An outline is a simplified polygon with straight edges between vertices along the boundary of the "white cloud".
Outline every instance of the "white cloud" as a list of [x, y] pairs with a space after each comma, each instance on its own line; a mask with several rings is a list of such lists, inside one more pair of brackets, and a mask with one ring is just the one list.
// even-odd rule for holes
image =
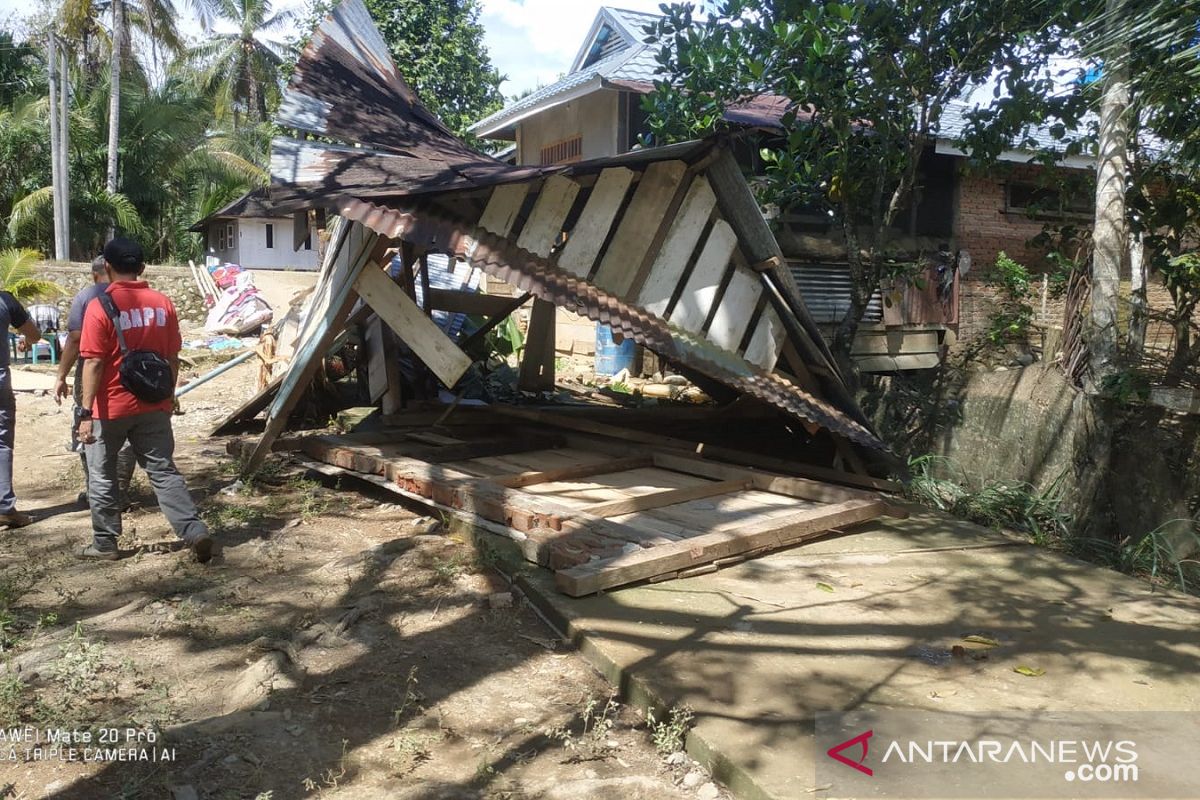
[[568, 70], [599, 9], [605, 5], [657, 13], [661, 0], [613, 0], [607, 3], [597, 0], [481, 0], [482, 10], [481, 21], [485, 29], [485, 42], [493, 64], [510, 79], [501, 86], [506, 95], [513, 95], [538, 85], [551, 83]]

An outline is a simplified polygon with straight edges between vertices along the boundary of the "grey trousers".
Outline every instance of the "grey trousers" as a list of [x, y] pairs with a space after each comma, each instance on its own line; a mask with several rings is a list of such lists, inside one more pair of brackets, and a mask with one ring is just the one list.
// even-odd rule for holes
[[177, 536], [189, 543], [209, 532], [199, 516], [184, 479], [173, 461], [174, 440], [169, 413], [158, 411], [112, 420], [97, 420], [93, 423], [95, 442], [87, 447], [87, 459], [89, 470], [89, 495], [95, 547], [102, 550], [113, 550], [122, 530], [117, 471], [118, 455], [123, 445], [128, 441], [139, 465], [144, 469], [155, 492], [160, 507]]
[[[124, 507], [127, 498], [129, 488], [136, 465], [136, 461], [131, 448], [128, 444], [120, 450], [117, 465], [121, 503]], [[78, 416], [72, 415], [71, 432], [71, 447], [79, 452], [82, 466], [85, 492], [89, 481], [89, 472], [86, 449], [77, 439], [75, 429], [75, 420]], [[77, 408], [82, 406], [81, 394], [82, 390], [82, 371], [83, 359], [79, 359], [76, 366], [73, 390], [74, 403]]]
[[16, 408], [10, 373], [6, 365], [0, 368], [0, 514], [5, 514], [14, 510], [16, 502], [12, 484], [13, 470], [13, 455], [15, 436]]

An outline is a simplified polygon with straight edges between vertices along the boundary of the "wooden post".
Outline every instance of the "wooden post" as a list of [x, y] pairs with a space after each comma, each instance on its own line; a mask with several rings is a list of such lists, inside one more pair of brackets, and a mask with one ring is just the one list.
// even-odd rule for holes
[[555, 327], [556, 307], [553, 303], [535, 298], [531, 312], [529, 325], [526, 337], [525, 350], [521, 363], [518, 384], [519, 390], [532, 392], [553, 391], [555, 383]]

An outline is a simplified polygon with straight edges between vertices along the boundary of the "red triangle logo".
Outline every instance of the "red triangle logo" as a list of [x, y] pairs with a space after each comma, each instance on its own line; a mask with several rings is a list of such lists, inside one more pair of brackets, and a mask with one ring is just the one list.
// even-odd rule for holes
[[[873, 770], [863, 764], [868, 756], [869, 740], [873, 735], [873, 730], [868, 730], [829, 749], [826, 755], [869, 776], [873, 776]], [[842, 754], [842, 751], [855, 746], [861, 746], [861, 757], [855, 761]]]

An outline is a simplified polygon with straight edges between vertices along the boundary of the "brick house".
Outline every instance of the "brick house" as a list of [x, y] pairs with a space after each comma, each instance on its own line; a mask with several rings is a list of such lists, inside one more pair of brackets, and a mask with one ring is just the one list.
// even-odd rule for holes
[[[964, 101], [947, 108], [938, 137], [922, 158], [919, 183], [913, 207], [888, 238], [887, 253], [928, 264], [924, 291], [910, 286], [892, 293], [888, 303], [878, 294], [867, 310], [855, 347], [856, 361], [864, 372], [888, 372], [937, 366], [949, 346], [969, 340], [988, 327], [993, 296], [982, 278], [1001, 250], [1033, 269], [1044, 263], [1044, 252], [1029, 244], [1048, 224], [1081, 223], [1090, 218], [1092, 197], [1085, 189], [1060, 198], [1042, 182], [1043, 168], [1030, 163], [1032, 152], [1013, 150], [1001, 154], [999, 167], [983, 175], [971, 168], [969, 156], [955, 145], [970, 106]], [[656, 15], [602, 7], [565, 76], [476, 123], [471, 130], [482, 138], [513, 142], [516, 164], [565, 163], [620, 154], [634, 148], [646, 124], [639, 98], [654, 88], [656, 46], [645, 42], [644, 28], [656, 19]], [[774, 216], [772, 223], [809, 311], [831, 332], [848, 307], [850, 282], [842, 236], [821, 216], [792, 213]], [[727, 113], [729, 122], [770, 135], [786, 106], [784, 99], [767, 97]], [[1059, 169], [1083, 179], [1093, 170], [1091, 157], [1070, 155], [1060, 162]], [[568, 329], [559, 349], [586, 344], [587, 332]], [[1045, 130], [1026, 131], [1026, 136], [1042, 147], [1061, 146]], [[748, 172], [756, 171], [756, 147], [746, 146], [738, 157]]]

